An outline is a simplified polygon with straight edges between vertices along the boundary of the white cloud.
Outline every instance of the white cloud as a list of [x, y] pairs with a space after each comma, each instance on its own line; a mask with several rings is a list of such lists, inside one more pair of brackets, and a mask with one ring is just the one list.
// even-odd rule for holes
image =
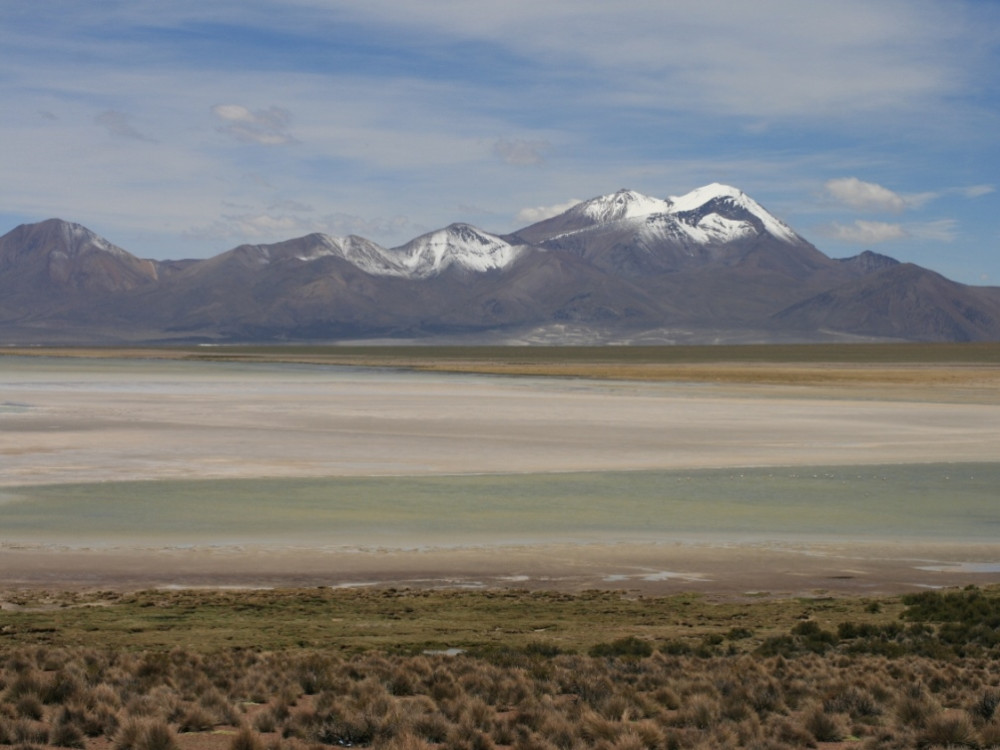
[[906, 208], [907, 204], [903, 197], [889, 189], [877, 184], [863, 181], [855, 177], [847, 177], [828, 180], [824, 186], [826, 195], [836, 201], [855, 209], [866, 211], [878, 211], [901, 212]]
[[238, 105], [216, 105], [212, 107], [213, 113], [218, 117], [225, 120], [236, 121], [253, 121], [254, 117], [252, 113], [245, 107]]
[[583, 201], [580, 199], [571, 199], [563, 203], [553, 205], [524, 208], [517, 213], [516, 219], [521, 222], [535, 223], [560, 214]]
[[951, 242], [955, 240], [957, 223], [954, 219], [942, 219], [933, 221], [902, 224], [876, 221], [857, 220], [850, 224], [835, 222], [819, 228], [821, 234], [836, 240], [855, 244], [872, 245], [887, 242], [907, 239], [944, 242]]
[[287, 131], [291, 118], [291, 113], [280, 107], [272, 106], [265, 110], [251, 111], [244, 106], [232, 104], [216, 104], [211, 109], [212, 113], [225, 124], [218, 128], [220, 132], [226, 133], [243, 142], [254, 143], [262, 145], [284, 145], [297, 142]]
[[907, 210], [920, 208], [928, 202], [941, 196], [942, 192], [929, 192], [901, 194], [879, 184], [863, 181], [855, 177], [829, 179], [824, 186], [824, 191], [827, 197], [843, 205], [866, 212], [888, 212], [897, 213]]
[[869, 245], [907, 238], [908, 234], [901, 224], [876, 221], [856, 220], [852, 224], [846, 225], [836, 222], [821, 228], [821, 233], [830, 238], [851, 243]]

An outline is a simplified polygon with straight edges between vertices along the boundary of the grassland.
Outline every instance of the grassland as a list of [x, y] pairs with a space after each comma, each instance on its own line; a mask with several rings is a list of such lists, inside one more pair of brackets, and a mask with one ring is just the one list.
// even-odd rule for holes
[[717, 603], [698, 596], [652, 597], [596, 591], [572, 595], [505, 590], [472, 592], [395, 590], [151, 591], [130, 594], [31, 592], [4, 595], [0, 634], [0, 746], [129, 750], [294, 750], [327, 747], [445, 748], [543, 750], [605, 749], [858, 747], [867, 748], [997, 747], [1000, 743], [1000, 678], [994, 668], [1000, 648], [1000, 591], [969, 589], [879, 599], [799, 600]]
[[803, 619], [812, 619], [831, 630], [842, 620], [881, 624], [898, 618], [903, 606], [896, 600], [887, 600], [869, 613], [873, 601], [865, 598], [765, 600], [755, 602], [717, 601], [694, 594], [660, 597], [617, 591], [590, 591], [577, 594], [512, 589], [489, 591], [319, 587], [315, 588], [244, 591], [188, 590], [127, 593], [97, 592], [11, 592], [1, 596], [8, 609], [1, 615], [3, 644], [34, 644], [56, 646], [84, 643], [96, 648], [169, 650], [178, 646], [206, 652], [225, 647], [276, 650], [305, 647], [354, 652], [372, 649], [402, 653], [455, 648], [479, 651], [502, 647], [520, 651], [544, 644], [569, 652], [586, 652], [599, 643], [635, 635], [654, 645], [680, 640], [693, 648], [738, 626], [754, 634], [737, 644], [741, 651], [757, 647], [766, 638], [784, 633]]

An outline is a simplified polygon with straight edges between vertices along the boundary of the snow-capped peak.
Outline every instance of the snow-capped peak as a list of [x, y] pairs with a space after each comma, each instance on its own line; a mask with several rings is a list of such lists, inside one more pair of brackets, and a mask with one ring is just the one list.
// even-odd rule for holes
[[570, 212], [587, 218], [596, 223], [604, 223], [621, 219], [642, 217], [653, 214], [669, 212], [671, 208], [671, 201], [650, 197], [632, 190], [622, 189], [614, 193], [602, 196], [583, 202], [572, 208]]
[[763, 225], [766, 231], [777, 238], [791, 242], [799, 239], [794, 231], [767, 211], [755, 201], [738, 188], [718, 183], [712, 183], [691, 191], [683, 196], [671, 197], [672, 212], [678, 214], [697, 210], [714, 201], [722, 200], [746, 211], [758, 219]]
[[370, 275], [423, 279], [436, 275], [453, 265], [474, 271], [486, 271], [506, 267], [519, 255], [524, 246], [512, 245], [499, 237], [485, 232], [467, 224], [453, 224], [448, 227], [425, 234], [399, 247], [388, 249], [359, 236], [335, 237], [317, 233], [276, 245], [242, 246], [233, 251], [249, 262], [263, 267], [274, 260], [308, 263], [330, 256], [342, 258]]
[[458, 223], [423, 235], [400, 247], [386, 252], [410, 277], [423, 278], [437, 274], [453, 264], [469, 270], [482, 272], [507, 267], [520, 253], [520, 248], [509, 243], [499, 237], [482, 231], [468, 224]]
[[714, 199], [721, 198], [729, 198], [739, 203], [748, 198], [743, 191], [735, 187], [719, 183], [712, 183], [693, 190], [681, 196], [670, 196], [674, 212], [681, 212], [694, 210]]

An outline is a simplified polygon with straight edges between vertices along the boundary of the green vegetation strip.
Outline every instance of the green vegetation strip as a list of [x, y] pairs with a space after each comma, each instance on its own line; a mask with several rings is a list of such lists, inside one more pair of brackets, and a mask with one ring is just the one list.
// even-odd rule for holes
[[487, 656], [498, 651], [529, 654], [582, 653], [607, 656], [647, 656], [655, 651], [678, 655], [716, 656], [750, 652], [785, 656], [834, 650], [894, 657], [917, 655], [941, 659], [970, 656], [1000, 656], [1000, 589], [967, 588], [959, 591], [930, 591], [883, 599], [847, 598], [716, 601], [694, 594], [660, 597], [596, 590], [576, 594], [509, 589], [480, 591], [318, 587], [308, 589], [147, 591], [129, 594], [25, 591], [5, 593], [0, 618], [0, 650], [32, 644], [63, 647], [86, 644], [90, 647], [133, 650], [168, 650], [179, 647], [209, 652], [230, 647], [263, 650], [318, 649], [352, 653], [373, 650], [396, 653], [459, 649]]
[[311, 589], [235, 591], [199, 590], [149, 591], [130, 594], [21, 592], [4, 595], [8, 610], [0, 613], [0, 649], [29, 644], [141, 650], [181, 647], [207, 651], [233, 647], [272, 650], [315, 648], [352, 652], [372, 649], [401, 653], [456, 648], [477, 651], [543, 649], [585, 653], [599, 644], [636, 636], [655, 648], [693, 650], [706, 645], [750, 652], [771, 638], [786, 635], [799, 621], [812, 620], [823, 630], [835, 630], [843, 621], [880, 627], [898, 621], [904, 605], [897, 598], [879, 602], [857, 598], [817, 600], [762, 600], [743, 602], [715, 602], [699, 595], [645, 597], [621, 592], [591, 591], [575, 594], [513, 590]]

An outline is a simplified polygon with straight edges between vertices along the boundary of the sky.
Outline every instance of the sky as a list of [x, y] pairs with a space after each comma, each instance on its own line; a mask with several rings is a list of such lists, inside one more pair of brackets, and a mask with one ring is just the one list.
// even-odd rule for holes
[[155, 259], [209, 257], [243, 243], [271, 243], [315, 232], [362, 235], [389, 248], [458, 220], [498, 234], [513, 231], [589, 198], [627, 188], [664, 199], [715, 181], [739, 187], [828, 255], [842, 258], [869, 249], [930, 268], [963, 283], [1000, 285], [1000, 4], [993, 0], [506, 0], [100, 0], [0, 0], [0, 231], [53, 217], [80, 223], [134, 254]]

